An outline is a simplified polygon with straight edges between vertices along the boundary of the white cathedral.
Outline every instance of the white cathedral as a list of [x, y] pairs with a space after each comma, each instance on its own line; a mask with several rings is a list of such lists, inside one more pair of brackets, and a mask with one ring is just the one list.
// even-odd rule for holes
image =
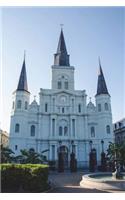
[[93, 147], [96, 151], [98, 165], [100, 163], [102, 151], [106, 151], [110, 142], [114, 141], [112, 123], [112, 115], [110, 97], [107, 88], [100, 62], [99, 63], [99, 70], [97, 88], [97, 92], [95, 96], [95, 105], [90, 101], [87, 105], [87, 96], [85, 90], [75, 90], [74, 83], [74, 67], [70, 66], [69, 57], [67, 51], [63, 33], [63, 30], [61, 30], [59, 41], [56, 54], [54, 54], [54, 64], [52, 67], [52, 80], [51, 89], [40, 89], [39, 96], [39, 104], [35, 100], [30, 104], [30, 92], [28, 91], [26, 70], [25, 61], [25, 57], [24, 59], [22, 68], [17, 89], [13, 94], [13, 100], [11, 116], [10, 133], [10, 142], [9, 147], [14, 151], [16, 155], [19, 155], [21, 149], [33, 149], [37, 152], [41, 152], [48, 149], [44, 154], [49, 161], [58, 161], [58, 152], [60, 151], [63, 153], [65, 161], [65, 167], [69, 167], [70, 157], [71, 152], [74, 151], [77, 161], [77, 167], [87, 167], [89, 164], [89, 154]]

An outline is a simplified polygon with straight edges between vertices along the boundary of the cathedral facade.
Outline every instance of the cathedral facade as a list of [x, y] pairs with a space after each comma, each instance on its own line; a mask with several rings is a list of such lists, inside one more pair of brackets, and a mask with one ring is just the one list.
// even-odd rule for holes
[[89, 154], [92, 149], [95, 149], [98, 164], [100, 163], [102, 151], [106, 152], [109, 142], [113, 141], [112, 115], [110, 98], [100, 62], [99, 63], [99, 71], [97, 85], [97, 92], [95, 96], [95, 105], [90, 101], [87, 105], [87, 96], [85, 90], [75, 90], [74, 85], [74, 67], [70, 65], [69, 56], [67, 52], [63, 31], [61, 30], [59, 41], [56, 54], [54, 54], [54, 64], [52, 67], [52, 78], [51, 89], [40, 89], [39, 96], [39, 103], [37, 103], [35, 99], [30, 104], [30, 93], [28, 90], [25, 60], [25, 57], [24, 59], [18, 85], [16, 90], [13, 94], [13, 99], [11, 115], [10, 134], [10, 141], [9, 145], [16, 155], [20, 154], [20, 149], [33, 149], [37, 152], [45, 151], [44, 154], [48, 160], [58, 161], [58, 153], [61, 151], [64, 157], [65, 163], [65, 167], [69, 167], [70, 157], [71, 152], [74, 152], [79, 167], [88, 166], [89, 164]]

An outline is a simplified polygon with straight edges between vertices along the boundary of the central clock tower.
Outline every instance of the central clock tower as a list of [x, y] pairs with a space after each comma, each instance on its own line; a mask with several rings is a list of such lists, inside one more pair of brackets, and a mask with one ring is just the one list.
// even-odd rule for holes
[[74, 68], [75, 67], [71, 66], [70, 67], [69, 56], [67, 52], [65, 41], [64, 39], [63, 30], [61, 30], [59, 41], [56, 54], [54, 54], [54, 65], [52, 67], [52, 89], [57, 90], [70, 90], [70, 91], [74, 90]]

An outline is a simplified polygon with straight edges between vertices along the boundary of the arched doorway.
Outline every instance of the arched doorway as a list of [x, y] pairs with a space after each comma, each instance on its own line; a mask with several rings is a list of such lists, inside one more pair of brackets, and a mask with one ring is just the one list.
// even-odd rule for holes
[[[62, 162], [64, 166], [64, 169], [67, 169], [68, 168], [68, 148], [65, 145], [60, 146], [58, 150], [58, 156], [59, 156], [59, 154], [61, 154], [61, 159], [62, 159]], [[59, 157], [58, 157], [59, 158]]]

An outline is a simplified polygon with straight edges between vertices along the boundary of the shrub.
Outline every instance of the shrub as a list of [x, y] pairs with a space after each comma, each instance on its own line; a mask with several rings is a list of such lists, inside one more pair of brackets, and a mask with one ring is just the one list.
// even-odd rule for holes
[[1, 180], [2, 192], [20, 192], [20, 190], [24, 192], [42, 192], [48, 189], [48, 167], [47, 165], [35, 164], [1, 164]]

